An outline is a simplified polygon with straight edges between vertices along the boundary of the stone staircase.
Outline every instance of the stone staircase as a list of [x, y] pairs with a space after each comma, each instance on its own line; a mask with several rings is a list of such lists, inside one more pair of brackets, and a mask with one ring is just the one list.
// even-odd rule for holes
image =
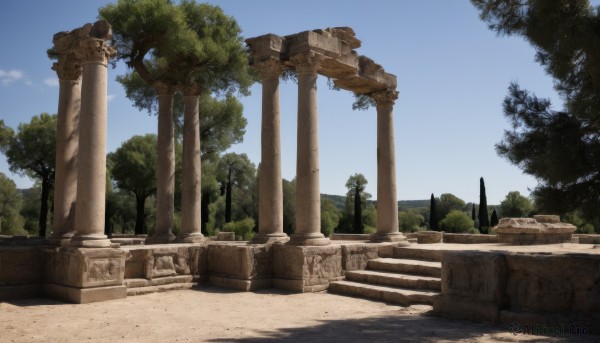
[[441, 251], [420, 249], [408, 247], [394, 247], [393, 258], [378, 258], [368, 261], [366, 270], [348, 271], [345, 276], [345, 280], [330, 282], [329, 287], [329, 292], [338, 294], [365, 298], [407, 306], [414, 304], [423, 304], [432, 305], [434, 298], [441, 293]]

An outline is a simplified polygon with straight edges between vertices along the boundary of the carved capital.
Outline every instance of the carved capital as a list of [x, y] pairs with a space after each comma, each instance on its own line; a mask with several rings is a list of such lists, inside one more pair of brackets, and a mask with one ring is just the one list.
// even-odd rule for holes
[[263, 79], [268, 79], [279, 78], [282, 73], [286, 68], [284, 64], [278, 60], [272, 58], [267, 60], [255, 63], [252, 67], [259, 72]]
[[398, 98], [399, 92], [395, 90], [384, 90], [380, 91], [377, 91], [370, 94], [370, 97], [376, 102], [377, 106], [389, 107], [394, 105], [396, 99]]
[[78, 47], [75, 52], [75, 55], [84, 63], [98, 63], [106, 66], [108, 64], [108, 60], [116, 55], [116, 50], [111, 46], [103, 39], [93, 38], [86, 38], [88, 39], [83, 39], [79, 42]]
[[80, 64], [72, 60], [68, 60], [63, 58], [59, 58], [57, 62], [52, 65], [52, 70], [56, 71], [58, 76], [59, 80], [64, 81], [75, 81], [79, 80], [80, 76], [81, 76], [82, 68]]
[[290, 62], [295, 66], [297, 74], [313, 74], [317, 73], [321, 65], [321, 63], [324, 58], [324, 56], [320, 54], [312, 52], [308, 52], [304, 53], [300, 53], [290, 57]]
[[172, 95], [176, 92], [176, 87], [172, 85], [162, 81], [155, 81], [153, 84], [155, 90], [157, 95], [159, 96], [164, 95]]

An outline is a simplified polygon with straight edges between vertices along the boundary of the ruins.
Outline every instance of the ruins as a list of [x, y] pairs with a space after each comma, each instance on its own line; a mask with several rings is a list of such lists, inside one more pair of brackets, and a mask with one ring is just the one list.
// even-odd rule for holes
[[[600, 315], [600, 239], [598, 235], [573, 235], [574, 228], [552, 216], [538, 216], [533, 219], [503, 219], [493, 235], [434, 233], [401, 234], [398, 225], [393, 107], [398, 96], [396, 77], [368, 58], [355, 52], [361, 44], [350, 27], [306, 31], [286, 36], [270, 34], [248, 39], [250, 64], [262, 77], [261, 166], [259, 184], [259, 229], [251, 242], [231, 241], [231, 233], [222, 233], [217, 237], [204, 237], [200, 231], [200, 151], [198, 89], [189, 86], [181, 89], [158, 83], [154, 85], [159, 103], [158, 133], [157, 224], [155, 234], [149, 238], [125, 237], [110, 240], [104, 233], [106, 165], [107, 63], [117, 53], [109, 43], [112, 29], [104, 20], [54, 35], [55, 70], [60, 80], [57, 138], [54, 231], [48, 239], [0, 238], [0, 300], [46, 296], [77, 303], [101, 301], [148, 293], [190, 288], [203, 283], [246, 291], [274, 287], [300, 292], [330, 291], [401, 304], [423, 303], [432, 305], [435, 313], [446, 317], [506, 323], [513, 321], [539, 323], [576, 322], [598, 333]], [[320, 232], [320, 208], [317, 79], [320, 74], [331, 79], [337, 87], [370, 97], [377, 105], [377, 232], [372, 235], [335, 235], [329, 239]], [[296, 232], [289, 237], [283, 231], [279, 80], [286, 69], [295, 73], [298, 81]], [[185, 94], [182, 232], [173, 236], [174, 166], [173, 95], [177, 90]], [[550, 236], [539, 237], [538, 231], [550, 231]]]

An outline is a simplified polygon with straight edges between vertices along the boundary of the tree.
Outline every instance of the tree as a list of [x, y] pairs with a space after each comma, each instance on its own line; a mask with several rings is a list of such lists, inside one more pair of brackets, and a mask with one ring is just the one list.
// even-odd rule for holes
[[436, 200], [433, 193], [431, 194], [430, 205], [430, 213], [429, 220], [430, 230], [437, 231], [439, 231], [438, 221], [438, 217], [436, 209]]
[[54, 181], [56, 146], [56, 115], [51, 115], [47, 113], [43, 113], [38, 116], [33, 116], [29, 123], [21, 123], [18, 128], [16, 135], [13, 130], [5, 126], [3, 121], [0, 119], [0, 144], [0, 150], [6, 155], [10, 170], [21, 175], [25, 175], [38, 180], [41, 182], [41, 189], [40, 210], [38, 223], [39, 229], [39, 236], [44, 237], [46, 234], [48, 214], [48, 202], [53, 186]]
[[440, 227], [441, 231], [453, 233], [461, 233], [468, 232], [475, 227], [473, 227], [474, 223], [467, 213], [459, 210], [452, 210], [440, 223]]
[[0, 172], [0, 233], [9, 234], [13, 234], [22, 231], [24, 222], [22, 217], [20, 216], [19, 212], [21, 208], [22, 196], [18, 191], [14, 182], [4, 174]]
[[400, 211], [398, 215], [400, 231], [405, 232], [414, 232], [419, 231], [424, 224], [424, 219], [423, 215], [411, 210], [405, 211]]
[[529, 215], [533, 210], [533, 205], [532, 201], [528, 198], [522, 195], [517, 191], [511, 191], [506, 195], [505, 199], [501, 202], [500, 207], [502, 217], [525, 217]]
[[578, 209], [587, 220], [594, 221], [600, 219], [600, 113], [600, 32], [598, 28], [600, 14], [598, 5], [591, 6], [587, 0], [558, 1], [474, 0], [473, 4], [478, 8], [481, 17], [491, 29], [502, 35], [515, 35], [524, 37], [536, 50], [536, 60], [554, 80], [554, 85], [563, 102], [563, 108], [557, 111], [553, 109], [549, 100], [540, 98], [512, 83], [503, 104], [504, 114], [512, 124], [512, 130], [505, 132], [503, 140], [496, 146], [497, 153], [537, 179], [539, 183], [532, 193], [537, 208], [545, 212], [563, 214]]
[[156, 191], [157, 138], [155, 134], [149, 134], [142, 136], [134, 136], [124, 143], [113, 153], [108, 154], [107, 159], [111, 167], [111, 174], [119, 189], [130, 191], [135, 196], [136, 202], [136, 215], [135, 234], [147, 234], [147, 229], [145, 225], [145, 205], [146, 199]]
[[327, 237], [334, 233], [334, 229], [338, 226], [341, 216], [341, 212], [335, 205], [332, 200], [322, 197], [321, 198], [321, 232]]
[[296, 177], [290, 181], [282, 179], [283, 203], [283, 230], [286, 234], [290, 235], [295, 232], [295, 208], [296, 202], [295, 198], [296, 190]]
[[222, 156], [217, 167], [217, 179], [221, 184], [222, 195], [224, 193], [226, 197], [225, 204], [225, 223], [231, 222], [232, 218], [232, 195], [233, 187], [235, 186], [239, 188], [248, 187], [255, 177], [256, 169], [253, 163], [248, 158], [246, 154], [229, 153]]
[[474, 222], [477, 219], [475, 205], [473, 202], [472, 207], [471, 214], [471, 218]]
[[487, 200], [485, 186], [483, 176], [480, 179], [480, 196], [479, 211], [478, 218], [479, 224], [479, 228], [481, 232], [487, 231], [487, 229], [490, 225], [488, 214], [487, 204]]
[[445, 193], [440, 196], [440, 199], [436, 199], [437, 203], [436, 208], [438, 222], [446, 217], [448, 213], [454, 210], [463, 210], [466, 206], [465, 202], [461, 199], [450, 193]]
[[496, 210], [497, 209], [494, 209], [491, 216], [490, 223], [490, 227], [494, 227], [498, 225], [499, 221], [498, 216]]
[[362, 210], [364, 206], [366, 199], [370, 198], [370, 194], [364, 192], [365, 187], [368, 182], [364, 176], [364, 175], [357, 173], [350, 176], [345, 185], [348, 189], [347, 196], [347, 200], [354, 202], [353, 211], [354, 217], [353, 224], [353, 228], [352, 232], [359, 233], [363, 233], [364, 227], [362, 220]]

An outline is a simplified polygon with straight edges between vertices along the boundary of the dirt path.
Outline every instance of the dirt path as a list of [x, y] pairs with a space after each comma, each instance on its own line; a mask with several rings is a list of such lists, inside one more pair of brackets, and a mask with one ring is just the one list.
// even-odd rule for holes
[[571, 341], [593, 342], [600, 340], [600, 336], [586, 336], [546, 337], [510, 334], [508, 327], [495, 326], [464, 321], [456, 321], [422, 315], [429, 310], [429, 306], [417, 306], [405, 308], [382, 303], [324, 293], [290, 294], [274, 290], [254, 292], [233, 292], [211, 287], [205, 287], [197, 290], [179, 291], [131, 297], [125, 299], [81, 305], [67, 304], [44, 298], [32, 299], [0, 303], [0, 342], [233, 342], [267, 342], [272, 341], [303, 342], [451, 342], [459, 340], [471, 342], [524, 341], [528, 342]]

